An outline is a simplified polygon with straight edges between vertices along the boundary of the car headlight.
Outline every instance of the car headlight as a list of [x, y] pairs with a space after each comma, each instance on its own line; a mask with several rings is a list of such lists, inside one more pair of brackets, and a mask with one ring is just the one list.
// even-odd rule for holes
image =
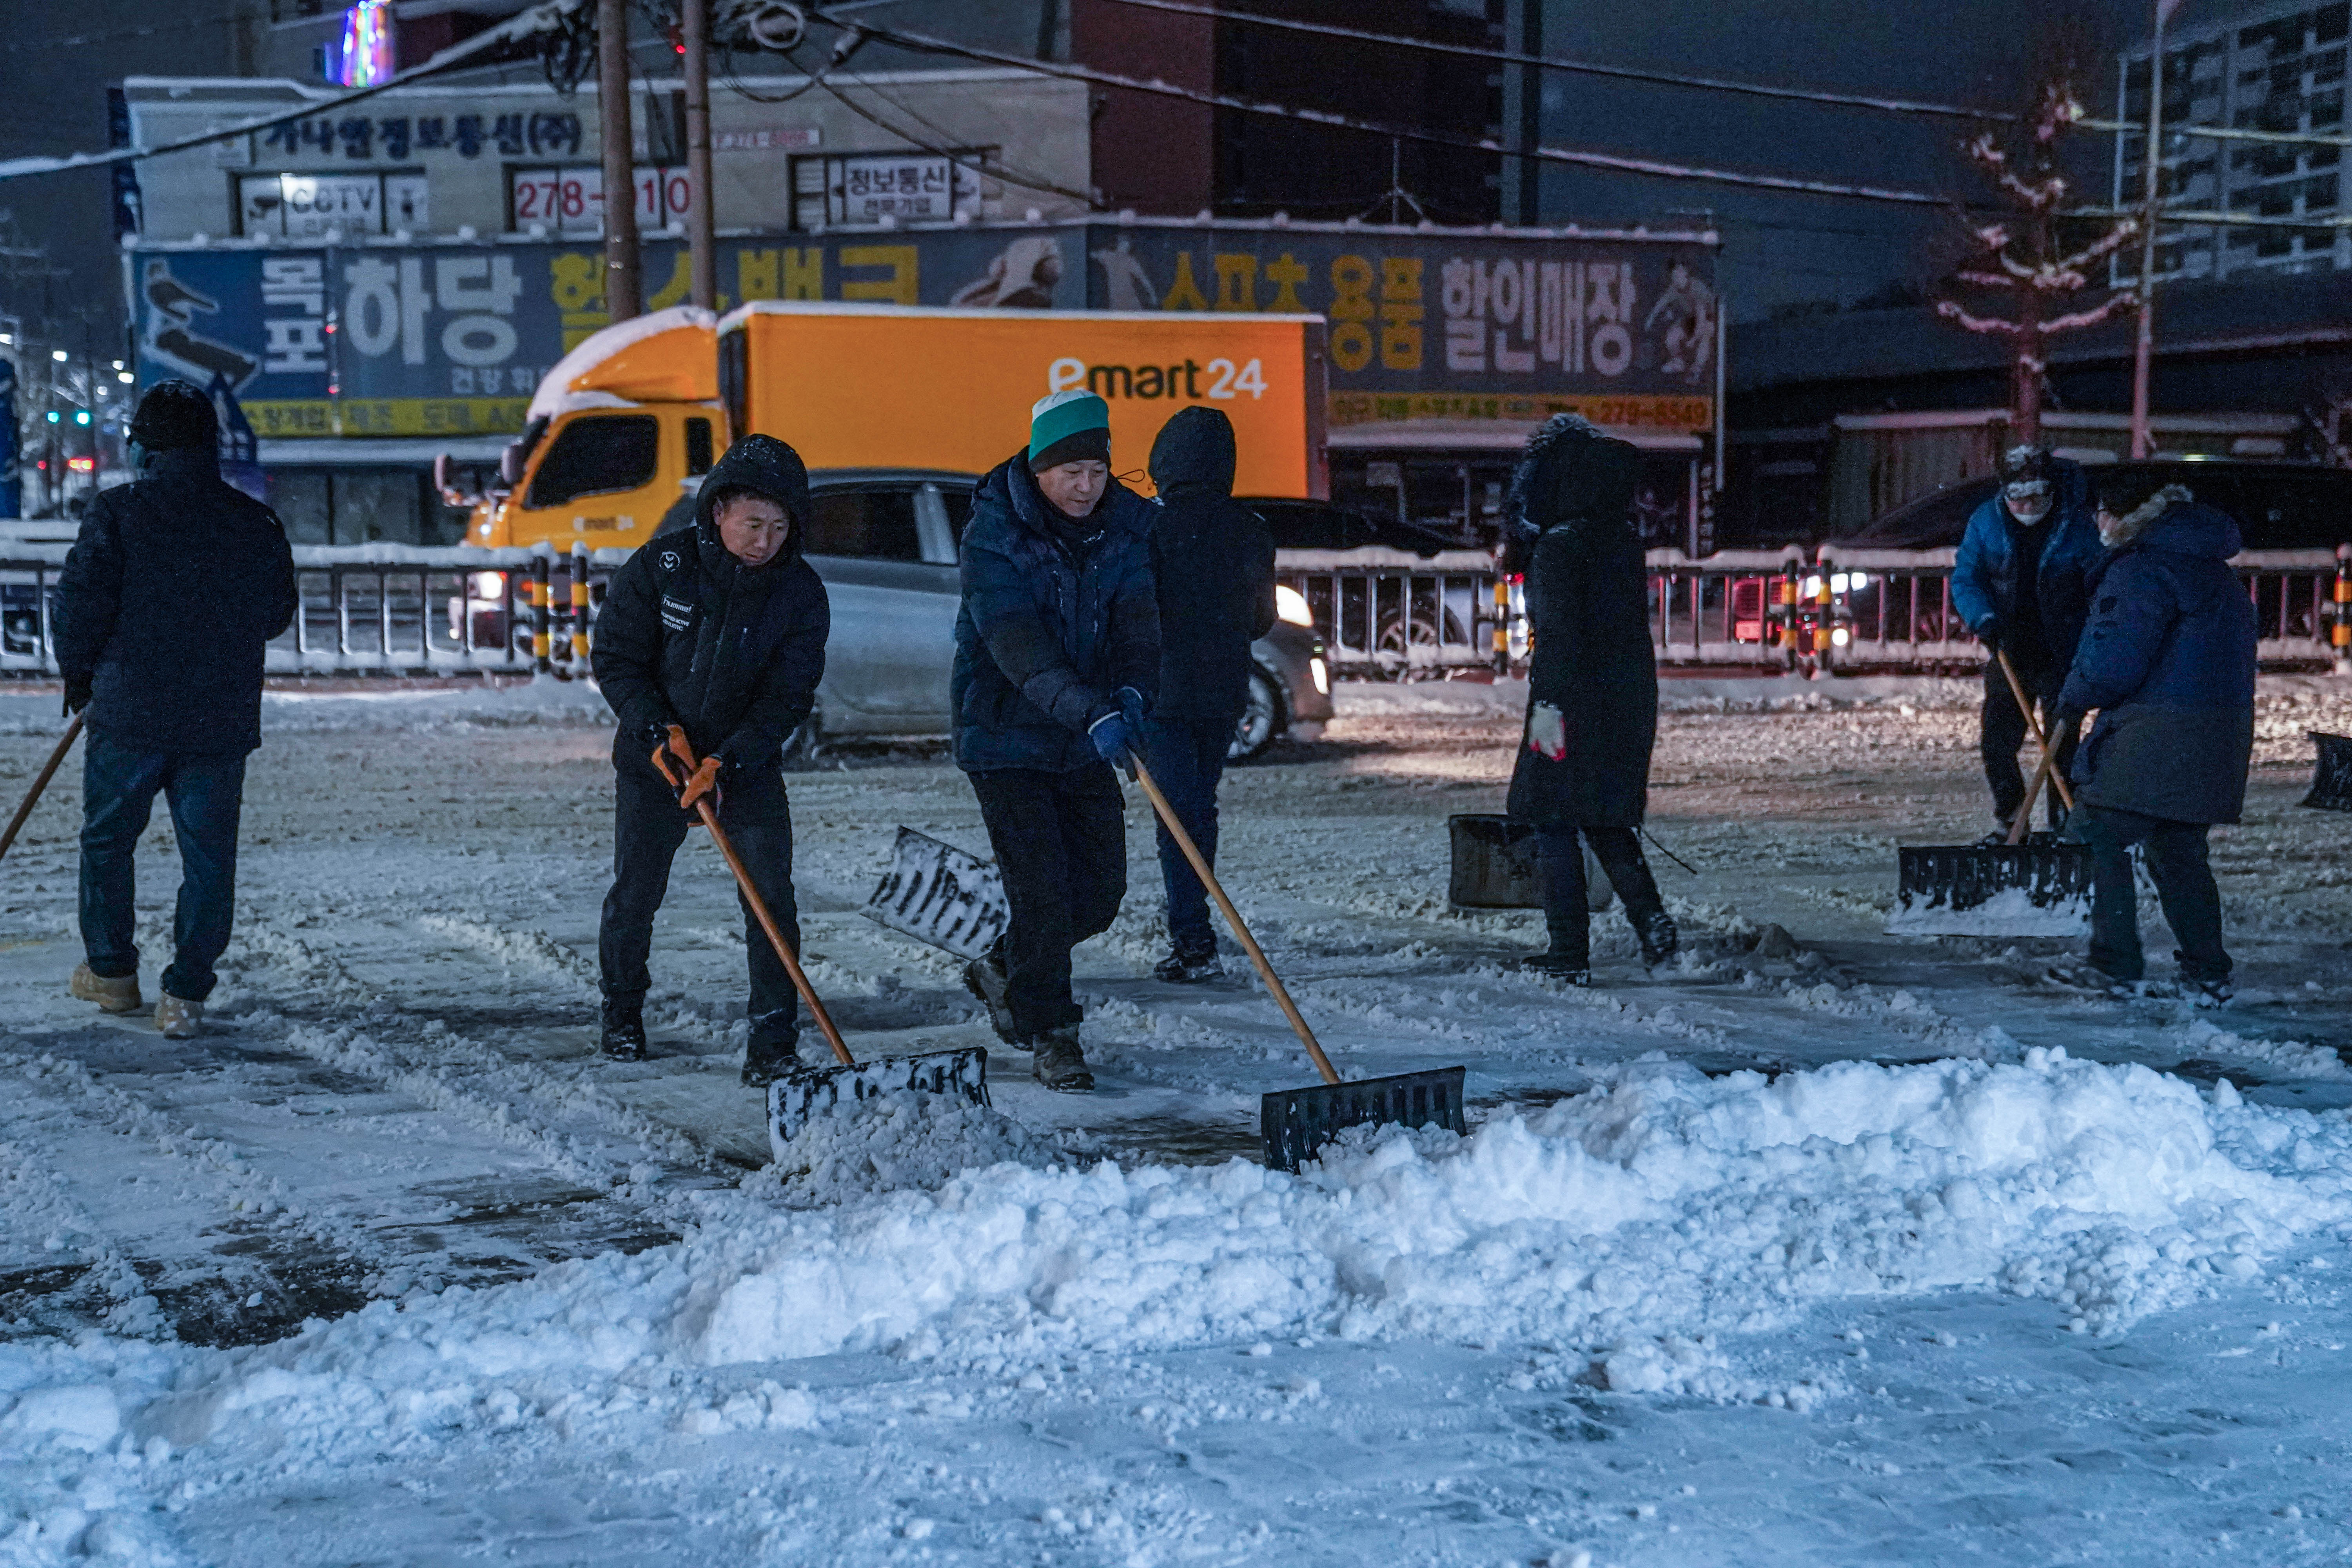
[[505, 579], [502, 574], [490, 572], [474, 574], [469, 580], [469, 595], [476, 599], [496, 601], [502, 599], [505, 592]]
[[1325, 660], [1320, 658], [1312, 658], [1309, 661], [1309, 672], [1312, 682], [1318, 693], [1328, 696], [1330, 689], [1329, 677]]
[[1290, 586], [1278, 584], [1276, 589], [1276, 601], [1278, 618], [1282, 621], [1299, 626], [1311, 627], [1314, 623], [1308, 605], [1303, 595]]

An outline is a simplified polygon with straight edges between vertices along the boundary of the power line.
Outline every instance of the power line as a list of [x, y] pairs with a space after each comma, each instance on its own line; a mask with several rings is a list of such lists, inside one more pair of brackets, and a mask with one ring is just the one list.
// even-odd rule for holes
[[1890, 113], [1921, 115], [1983, 122], [2016, 122], [2019, 115], [1925, 101], [1785, 88], [1761, 83], [1642, 69], [1567, 58], [1494, 49], [1225, 9], [1178, 0], [1116, 0], [1120, 4], [1164, 12], [1491, 62], [1528, 66], [1562, 72]]
[[968, 58], [1040, 74], [1187, 100], [1216, 108], [1419, 142], [1616, 173], [1910, 205], [1947, 207], [1959, 205], [1947, 196], [1931, 193], [1706, 168], [1555, 146], [1507, 147], [1494, 140], [1356, 119], [1351, 116], [1192, 89], [1155, 79], [1148, 81], [1069, 63], [1034, 59], [902, 30], [836, 19], [820, 9], [809, 14], [833, 26], [866, 32], [879, 39], [918, 52]]
[[[2352, 136], [2330, 135], [2313, 132], [2284, 132], [2200, 124], [2169, 124], [2159, 127], [2159, 136], [2178, 135], [2209, 139], [2242, 141], [2276, 144], [2352, 147]], [[2147, 125], [2126, 121], [2083, 118], [2073, 122], [2081, 128], [2103, 132], [2146, 134]]]

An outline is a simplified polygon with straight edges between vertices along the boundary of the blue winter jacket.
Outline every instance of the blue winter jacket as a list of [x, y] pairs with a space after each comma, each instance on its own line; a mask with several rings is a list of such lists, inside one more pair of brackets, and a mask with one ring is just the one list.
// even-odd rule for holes
[[2254, 613], [2246, 591], [2226, 563], [2242, 547], [2239, 527], [2225, 512], [2194, 502], [2185, 489], [2168, 486], [2157, 501], [2123, 520], [2126, 528], [2147, 513], [2137, 532], [2102, 561], [2089, 578], [2092, 614], [2059, 701], [2066, 715], [2099, 709], [2095, 728], [2073, 763], [2078, 802], [2188, 823], [2231, 823], [2241, 816], [2252, 744], [2257, 636]]
[[[2083, 630], [2087, 606], [2084, 578], [2103, 554], [2087, 480], [2079, 464], [2060, 460], [2053, 464], [2055, 479], [2052, 519], [2036, 569], [2042, 636], [2055, 668], [2067, 668]], [[1969, 628], [1979, 629], [1990, 616], [2014, 623], [2019, 567], [1999, 490], [1971, 514], [1956, 559], [1951, 589], [1954, 608]]]
[[1056, 529], [1024, 453], [988, 474], [976, 493], [961, 548], [961, 596], [950, 692], [958, 764], [970, 773], [1021, 769], [1065, 773], [1101, 761], [1087, 733], [1089, 724], [1118, 709], [1118, 689], [1131, 686], [1150, 701], [1157, 688], [1160, 660], [1159, 616], [1150, 558], [1150, 504], [1114, 480], [1088, 519]]

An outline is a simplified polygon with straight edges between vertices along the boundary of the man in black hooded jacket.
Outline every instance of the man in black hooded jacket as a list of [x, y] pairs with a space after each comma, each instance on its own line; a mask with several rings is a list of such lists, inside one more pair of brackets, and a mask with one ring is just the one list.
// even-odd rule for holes
[[[800, 941], [792, 877], [792, 829], [781, 762], [782, 742], [809, 716], [823, 673], [830, 612], [824, 584], [802, 556], [803, 527], [810, 511], [805, 468], [790, 446], [756, 434], [736, 443], [711, 470], [698, 495], [694, 528], [653, 539], [616, 573], [595, 627], [593, 670], [617, 718], [614, 880], [601, 919], [602, 1050], [618, 1059], [641, 1059], [646, 1051], [642, 1013], [653, 921], [666, 891], [671, 862], [693, 821], [692, 805], [706, 790], [714, 797], [719, 821], [796, 955]], [[765, 1086], [796, 1058], [798, 998], [783, 966], [746, 901], [751, 1031], [741, 1078], [747, 1085]], [[682, 726], [701, 765], [683, 792], [674, 791], [651, 761], [672, 724]]]
[[[1216, 794], [1246, 696], [1251, 644], [1276, 622], [1274, 542], [1261, 518], [1232, 499], [1236, 457], [1234, 432], [1225, 414], [1198, 405], [1179, 411], [1159, 433], [1148, 464], [1159, 498], [1151, 537], [1151, 563], [1159, 606], [1161, 652], [1159, 698], [1146, 726], [1146, 755], [1150, 770], [1206, 860], [1215, 863], [1218, 822]], [[1161, 981], [1192, 984], [1221, 973], [1205, 890], [1164, 826], [1157, 827], [1158, 849], [1166, 890], [1171, 952], [1154, 970]]]

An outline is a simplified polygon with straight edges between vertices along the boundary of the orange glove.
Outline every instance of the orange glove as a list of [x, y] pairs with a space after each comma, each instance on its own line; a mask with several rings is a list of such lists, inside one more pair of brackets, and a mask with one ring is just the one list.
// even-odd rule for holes
[[721, 758], [714, 754], [704, 758], [679, 789], [678, 799], [680, 806], [691, 811], [698, 802], [708, 795], [714, 809], [723, 803], [723, 795], [719, 782], [724, 764]]

